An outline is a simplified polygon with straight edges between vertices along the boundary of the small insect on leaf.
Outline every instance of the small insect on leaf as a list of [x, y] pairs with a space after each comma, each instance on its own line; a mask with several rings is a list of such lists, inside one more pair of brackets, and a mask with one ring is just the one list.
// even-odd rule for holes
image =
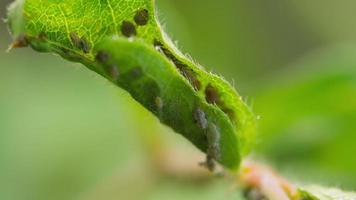
[[220, 156], [220, 133], [216, 125], [212, 123], [210, 124], [209, 125], [206, 134], [207, 132], [208, 150], [208, 155], [209, 155], [215, 160], [219, 160]]
[[111, 56], [107, 53], [103, 51], [99, 51], [96, 56], [96, 61], [97, 61], [102, 64], [106, 63], [108, 61], [110, 57]]
[[138, 33], [136, 33], [136, 28], [134, 24], [128, 21], [123, 21], [121, 27], [121, 31], [124, 36], [129, 37], [134, 36]]
[[210, 84], [209, 83], [205, 90], [206, 101], [211, 104], [215, 104], [219, 103], [220, 99], [218, 98], [220, 98], [217, 90]]
[[137, 25], [142, 26], [146, 25], [148, 23], [149, 17], [149, 13], [147, 9], [141, 9], [137, 11], [135, 16], [134, 17], [134, 21], [135, 21]]
[[207, 128], [207, 124], [208, 122], [206, 118], [205, 113], [199, 108], [198, 108], [193, 111], [193, 116], [194, 120], [201, 129], [205, 129]]
[[75, 32], [71, 32], [70, 34], [70, 38], [72, 43], [74, 47], [81, 50], [85, 53], [86, 53], [86, 54], [90, 52], [90, 45], [86, 38], [84, 37], [79, 37]]
[[85, 54], [86, 52], [86, 54], [90, 52], [90, 45], [88, 41], [87, 42], [86, 38], [82, 37], [81, 39], [80, 37], [79, 44], [80, 47], [79, 47]]
[[72, 43], [75, 48], [81, 48], [80, 39], [80, 38], [75, 32], [71, 32], [70, 34], [70, 38]]

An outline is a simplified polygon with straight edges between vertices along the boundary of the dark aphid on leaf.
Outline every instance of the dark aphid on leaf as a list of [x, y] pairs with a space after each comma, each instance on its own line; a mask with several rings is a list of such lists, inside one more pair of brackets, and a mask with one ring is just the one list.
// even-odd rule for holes
[[184, 64], [182, 63], [178, 63], [180, 62], [169, 49], [164, 46], [158, 39], [155, 39], [154, 42], [154, 47], [158, 50], [162, 52], [163, 52], [164, 55], [170, 60], [178, 67], [177, 65]]
[[205, 97], [207, 102], [211, 104], [218, 104], [220, 101], [219, 93], [218, 92], [215, 87], [214, 87], [210, 84], [209, 83], [206, 87], [205, 92]]
[[204, 112], [199, 108], [198, 108], [193, 111], [193, 118], [195, 122], [200, 127], [198, 128], [205, 129], [207, 128], [207, 123], [208, 123]]
[[121, 31], [124, 36], [129, 37], [134, 36], [138, 33], [136, 33], [136, 28], [134, 24], [128, 21], [123, 21], [121, 27]]
[[180, 72], [189, 82], [192, 86], [194, 90], [199, 91], [201, 88], [201, 83], [196, 76], [195, 72], [190, 69], [186, 66], [176, 65]]
[[75, 48], [81, 48], [80, 41], [81, 40], [79, 36], [74, 32], [71, 32], [70, 34], [70, 38], [72, 43]]
[[170, 60], [171, 60], [179, 71], [182, 76], [186, 79], [187, 79], [194, 89], [194, 90], [199, 91], [201, 88], [201, 83], [196, 76], [197, 76], [194, 71], [193, 71], [184, 63], [177, 58], [176, 57], [171, 51], [162, 44], [159, 40], [155, 39], [154, 41], [154, 45], [157, 50], [161, 52]]
[[144, 9], [140, 9], [140, 11], [139, 9], [134, 17], [134, 21], [135, 21], [137, 25], [143, 26], [147, 24], [149, 19], [149, 14], [148, 10]]
[[95, 58], [96, 60], [97, 61], [103, 64], [104, 63], [106, 63], [110, 57], [111, 56], [107, 53], [103, 51], [98, 51], [98, 53], [97, 53]]
[[29, 44], [27, 36], [23, 34], [22, 34], [18, 36], [15, 41], [11, 44], [10, 49], [17, 48], [27, 47]]
[[72, 32], [70, 34], [70, 38], [72, 43], [74, 47], [79, 49], [83, 51], [85, 53], [89, 53], [90, 51], [90, 45], [88, 41], [87, 41], [85, 37], [80, 38], [76, 33]]
[[85, 53], [89, 53], [90, 51], [90, 45], [88, 41], [87, 41], [85, 37], [81, 37], [83, 38], [80, 38], [79, 43], [80, 48], [79, 46], [79, 48]]

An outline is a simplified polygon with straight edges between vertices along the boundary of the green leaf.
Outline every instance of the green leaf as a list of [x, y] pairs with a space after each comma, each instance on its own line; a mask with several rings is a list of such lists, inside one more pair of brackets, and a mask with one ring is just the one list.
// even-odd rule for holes
[[21, 44], [28, 44], [37, 51], [44, 52], [54, 52], [69, 60], [82, 63], [90, 69], [98, 73], [120, 87], [128, 91], [132, 97], [158, 117], [160, 121], [184, 136], [200, 149], [207, 153], [208, 161], [216, 160], [228, 168], [234, 170], [238, 168], [242, 155], [246, 154], [254, 140], [255, 132], [255, 117], [249, 108], [242, 100], [233, 87], [221, 78], [208, 72], [178, 51], [162, 30], [156, 18], [153, 0], [88, 0], [84, 1], [62, 0], [27, 0], [25, 1], [16, 1], [10, 8], [8, 20], [10, 27], [17, 42], [24, 40]]
[[308, 187], [302, 188], [300, 190], [301, 195], [303, 200], [355, 200], [356, 198], [356, 193], [352, 192], [345, 192], [339, 189], [333, 188], [325, 188], [318, 186], [312, 186]]

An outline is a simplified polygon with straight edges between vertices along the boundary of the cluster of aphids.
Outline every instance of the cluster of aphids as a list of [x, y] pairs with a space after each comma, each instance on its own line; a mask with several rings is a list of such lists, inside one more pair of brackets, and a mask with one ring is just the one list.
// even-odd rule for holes
[[[118, 68], [116, 65], [112, 64], [108, 64], [107, 61], [109, 60], [109, 56], [106, 52], [100, 51], [96, 53], [96, 59], [99, 63], [103, 64], [105, 72], [110, 77], [112, 81], [116, 82], [118, 78], [119, 74]], [[70, 38], [72, 43], [75, 48], [79, 49], [85, 53], [89, 53], [91, 48], [89, 43], [85, 37], [79, 37], [76, 33], [72, 32], [71, 34], [70, 32]], [[147, 24], [149, 20], [149, 14], [148, 10], [144, 9], [139, 9], [141, 10], [138, 10], [133, 18], [137, 26], [143, 26]], [[136, 30], [136, 26], [131, 22], [126, 20], [122, 22], [121, 27], [120, 29], [122, 34], [127, 37], [131, 37], [136, 35], [137, 34]]]
[[[193, 118], [196, 124], [204, 131], [207, 144], [207, 158], [205, 163], [201, 164], [209, 169], [209, 170], [214, 171], [215, 167], [215, 160], [220, 159], [220, 148], [219, 144], [220, 140], [220, 133], [215, 124], [208, 122], [204, 112], [199, 107], [193, 111]], [[202, 89], [202, 85], [198, 78], [198, 74], [185, 63], [178, 59], [163, 43], [156, 39], [155, 38], [154, 43], [155, 48], [168, 58], [176, 67], [180, 73], [191, 85], [196, 92]], [[149, 12], [145, 9], [141, 9], [136, 12], [134, 19], [135, 24], [129, 21], [125, 20], [122, 22], [120, 30], [123, 35], [129, 38], [137, 35], [136, 26], [143, 26], [147, 24], [149, 20]], [[110, 59], [110, 55], [103, 51], [99, 51], [96, 55], [96, 61], [100, 63], [104, 68], [106, 74], [110, 77], [112, 81], [116, 82], [119, 76], [118, 67], [114, 64], [108, 62]], [[90, 46], [88, 42], [84, 37], [79, 37], [76, 33], [71, 33], [70, 36], [73, 46], [81, 50], [85, 53], [89, 53], [90, 49]], [[219, 96], [216, 90], [210, 85], [208, 85], [205, 90], [206, 101], [211, 104], [219, 104]], [[163, 105], [161, 98], [157, 97], [155, 100], [157, 107], [161, 109]]]
[[[134, 17], [134, 20], [137, 26], [143, 26], [147, 24], [149, 20], [149, 14], [148, 10], [144, 9], [141, 9], [137, 11]], [[124, 36], [129, 37], [134, 36], [137, 34], [136, 29], [136, 27], [132, 22], [128, 21], [123, 21], [121, 25], [121, 32]]]
[[209, 123], [204, 112], [199, 108], [198, 108], [193, 111], [193, 117], [197, 125], [204, 131], [207, 144], [206, 161], [203, 163], [201, 163], [202, 166], [207, 167], [210, 171], [214, 171], [215, 169], [215, 160], [218, 160], [220, 156], [220, 145], [219, 147], [220, 139], [220, 133], [217, 128], [215, 124], [211, 123]]
[[[70, 38], [72, 43], [75, 48], [82, 50], [86, 54], [90, 52], [90, 45], [87, 39], [83, 36], [84, 37], [79, 37], [77, 33], [73, 32], [70, 33]], [[136, 35], [137, 34], [136, 27], [132, 22], [126, 20], [122, 22], [121, 27], [120, 29], [122, 34], [127, 37], [131, 37]], [[137, 26], [143, 26], [147, 24], [149, 19], [149, 15], [148, 10], [144, 9], [139, 9], [136, 13], [134, 17], [134, 20]]]

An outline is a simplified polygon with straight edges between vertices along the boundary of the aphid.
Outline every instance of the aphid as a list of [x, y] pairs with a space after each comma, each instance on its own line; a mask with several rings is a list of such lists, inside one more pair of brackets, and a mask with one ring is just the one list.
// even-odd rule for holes
[[194, 90], [199, 91], [201, 89], [201, 85], [200, 81], [196, 78], [196, 76], [193, 71], [189, 71], [189, 68], [187, 71], [187, 66], [183, 67], [185, 68], [177, 68], [179, 69], [181, 74], [187, 79], [194, 89]]
[[76, 33], [72, 32], [70, 34], [70, 38], [72, 43], [74, 47], [79, 49], [83, 51], [85, 53], [89, 53], [90, 51], [90, 45], [88, 41], [87, 41], [85, 37], [80, 38]]
[[200, 127], [198, 128], [205, 129], [207, 128], [207, 123], [208, 123], [204, 112], [199, 108], [198, 108], [193, 111], [193, 118], [195, 122]]
[[210, 84], [208, 84], [205, 90], [205, 97], [207, 102], [211, 104], [218, 104], [220, 101], [218, 91]]
[[98, 53], [97, 53], [95, 58], [96, 60], [97, 61], [101, 63], [106, 63], [110, 57], [111, 56], [107, 53], [103, 51], [98, 51]]
[[86, 38], [82, 37], [79, 41], [79, 45], [81, 50], [85, 53], [89, 53], [90, 51], [90, 45], [88, 41], [87, 42]]
[[11, 44], [10, 49], [17, 48], [27, 47], [29, 44], [27, 36], [23, 34], [19, 35], [15, 41]]
[[136, 29], [134, 24], [128, 21], [123, 21], [121, 27], [121, 31], [124, 36], [129, 37], [134, 36], [138, 33], [136, 33]]
[[80, 42], [81, 39], [80, 38], [76, 33], [72, 32], [70, 34], [70, 38], [72, 43], [74, 47], [79, 48], [81, 47]]
[[186, 64], [182, 62], [174, 56], [174, 54], [162, 44], [159, 40], [155, 39], [154, 41], [154, 45], [156, 49], [164, 54], [168, 59], [172, 61], [179, 71], [183, 77], [185, 77], [196, 91], [199, 91], [201, 88], [201, 83], [196, 77], [195, 72], [194, 72], [191, 70], [189, 68]]
[[154, 41], [154, 45], [156, 49], [158, 49], [163, 52], [166, 57], [170, 60], [179, 68], [179, 64], [180, 65], [184, 63], [180, 63], [180, 62], [169, 49], [164, 46], [159, 40], [155, 39]]
[[149, 15], [148, 10], [144, 9], [141, 9], [140, 11], [139, 9], [134, 17], [134, 21], [137, 23], [135, 24], [142, 26], [147, 24], [149, 19]]
[[207, 154], [212, 158], [217, 161], [220, 157], [220, 133], [216, 125], [211, 123], [208, 128], [206, 132], [207, 141], [208, 143], [208, 147]]
[[208, 143], [207, 146], [208, 146], [206, 154], [206, 161], [200, 164], [210, 170], [210, 171], [214, 171], [215, 169], [215, 161], [219, 159], [220, 157], [220, 145], [219, 147], [220, 141], [220, 133], [218, 130], [218, 129], [215, 124], [211, 123], [208, 126], [206, 133], [207, 143]]

